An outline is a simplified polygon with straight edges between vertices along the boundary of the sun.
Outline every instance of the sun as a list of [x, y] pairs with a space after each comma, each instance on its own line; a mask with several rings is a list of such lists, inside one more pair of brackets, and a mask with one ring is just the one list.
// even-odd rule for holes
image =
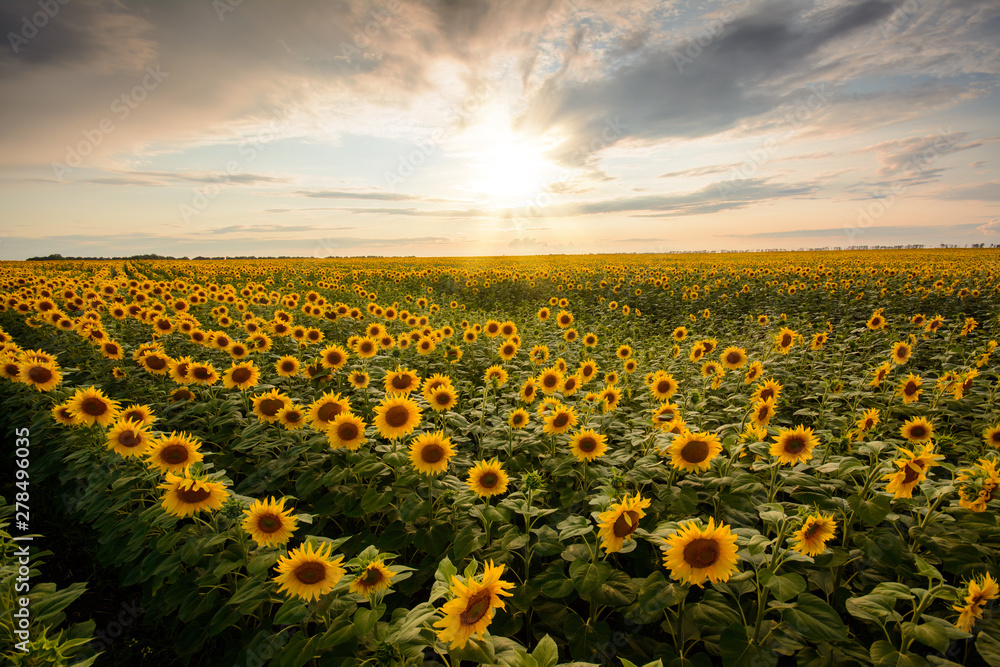
[[548, 184], [557, 179], [558, 167], [544, 155], [549, 147], [548, 142], [540, 138], [533, 139], [516, 133], [511, 127], [510, 117], [494, 113], [489, 115], [469, 131], [465, 138], [468, 172], [467, 189], [488, 199], [490, 203], [499, 206], [513, 206], [522, 205], [536, 193], [543, 192]]

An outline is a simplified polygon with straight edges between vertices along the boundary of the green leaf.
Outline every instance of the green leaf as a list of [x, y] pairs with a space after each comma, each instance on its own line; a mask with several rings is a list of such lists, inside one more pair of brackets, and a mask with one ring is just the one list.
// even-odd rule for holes
[[285, 601], [279, 608], [273, 619], [274, 623], [280, 625], [294, 625], [301, 621], [309, 615], [309, 610], [302, 600], [296, 598]]
[[1000, 639], [991, 634], [989, 634], [985, 631], [981, 631], [976, 638], [975, 646], [977, 651], [984, 661], [992, 667], [1000, 667]]
[[632, 602], [636, 596], [636, 592], [632, 584], [632, 580], [624, 573], [618, 570], [613, 570], [605, 581], [595, 586], [589, 593], [590, 600], [597, 604], [614, 607], [622, 607]]
[[891, 510], [890, 498], [888, 495], [878, 494], [867, 500], [862, 500], [859, 495], [855, 494], [848, 498], [848, 503], [866, 525], [875, 526], [879, 524], [884, 520]]
[[573, 515], [556, 525], [556, 528], [559, 532], [559, 539], [565, 541], [575, 537], [588, 534], [593, 531], [593, 524], [585, 517], [577, 515]]
[[581, 594], [589, 593], [595, 588], [605, 582], [610, 575], [612, 568], [608, 562], [602, 561], [594, 564], [585, 559], [579, 559], [570, 564], [569, 573], [574, 586]]
[[794, 598], [805, 591], [807, 587], [805, 579], [800, 575], [794, 573], [790, 573], [781, 575], [776, 575], [768, 569], [760, 571], [759, 576], [761, 583], [770, 591], [774, 598], [781, 602], [786, 602]]
[[460, 660], [482, 665], [492, 665], [496, 662], [495, 651], [492, 640], [489, 636], [486, 636], [481, 640], [474, 637], [470, 638], [463, 648], [455, 648], [449, 650], [449, 655], [453, 658], [452, 662]]
[[538, 667], [554, 667], [558, 661], [558, 649], [556, 643], [547, 633], [538, 643], [530, 655], [537, 661]]
[[808, 638], [815, 641], [835, 641], [847, 639], [847, 629], [839, 615], [830, 605], [811, 593], [801, 593], [796, 600], [796, 607], [782, 610], [782, 619], [796, 630]]

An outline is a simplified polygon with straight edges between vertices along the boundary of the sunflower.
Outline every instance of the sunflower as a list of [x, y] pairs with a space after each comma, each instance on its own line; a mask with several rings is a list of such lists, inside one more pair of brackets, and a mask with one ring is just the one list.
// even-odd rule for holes
[[721, 523], [716, 528], [713, 517], [706, 527], [702, 528], [692, 521], [686, 522], [671, 536], [665, 539], [667, 546], [664, 556], [664, 564], [673, 578], [685, 583], [702, 587], [706, 578], [713, 583], [726, 582], [736, 570], [737, 560], [737, 536], [732, 534], [729, 526]]
[[456, 453], [449, 438], [445, 437], [443, 431], [424, 433], [414, 438], [410, 445], [409, 456], [411, 463], [420, 474], [433, 475], [447, 471], [449, 459]]
[[701, 369], [701, 375], [706, 378], [724, 374], [724, 369], [720, 364], [714, 361], [709, 361], [704, 363]]
[[728, 369], [733, 370], [737, 369], [745, 365], [748, 359], [745, 349], [734, 346], [730, 346], [723, 351], [720, 355], [720, 360], [723, 366]]
[[57, 386], [61, 381], [62, 377], [58, 366], [53, 362], [25, 362], [20, 364], [18, 378], [20, 382], [27, 384], [42, 392], [48, 392]]
[[208, 386], [213, 384], [218, 381], [219, 377], [217, 372], [212, 363], [206, 362], [196, 362], [191, 364], [189, 375], [191, 382], [195, 384], [204, 385]]
[[408, 394], [415, 389], [420, 386], [420, 377], [415, 371], [397, 366], [396, 369], [385, 374], [385, 393]]
[[591, 429], [585, 429], [579, 431], [572, 436], [570, 443], [570, 452], [580, 461], [593, 461], [597, 458], [604, 455], [607, 451], [606, 436], [598, 433]]
[[814, 335], [810, 344], [810, 349], [814, 351], [817, 350], [821, 350], [827, 341], [828, 339], [828, 333], [822, 332]]
[[291, 399], [278, 391], [277, 389], [272, 389], [263, 394], [255, 395], [252, 399], [252, 405], [253, 411], [260, 420], [267, 422], [274, 422], [278, 420], [278, 414], [283, 408], [290, 407], [292, 403]]
[[576, 373], [581, 385], [586, 384], [596, 377], [598, 366], [591, 358], [581, 363]]
[[138, 361], [141, 366], [147, 371], [153, 374], [167, 374], [170, 369], [171, 358], [159, 350], [149, 352], [140, 357]]
[[206, 509], [217, 510], [222, 508], [224, 502], [229, 495], [224, 484], [216, 482], [203, 481], [175, 475], [167, 471], [166, 481], [156, 487], [165, 490], [161, 503], [165, 511], [173, 516], [184, 517], [191, 516], [197, 512]]
[[650, 387], [650, 391], [655, 398], [662, 401], [668, 401], [678, 389], [679, 385], [672, 375], [661, 373], [654, 377]]
[[119, 411], [119, 403], [106, 397], [101, 390], [92, 386], [86, 389], [78, 389], [73, 397], [69, 399], [68, 408], [73, 415], [77, 423], [89, 426], [95, 424], [105, 427], [109, 426], [116, 418]]
[[350, 451], [356, 450], [366, 441], [365, 432], [366, 424], [361, 418], [349, 412], [342, 412], [332, 421], [326, 431], [329, 444], [331, 449], [336, 449], [342, 447]]
[[254, 365], [252, 361], [238, 364], [232, 364], [230, 368], [224, 372], [222, 378], [224, 387], [228, 389], [236, 388], [243, 390], [250, 388], [256, 385], [259, 378], [259, 371]]
[[776, 346], [782, 354], [787, 354], [794, 345], [797, 335], [794, 331], [784, 326], [775, 337], [775, 344]]
[[279, 574], [273, 580], [280, 585], [279, 590], [307, 601], [315, 600], [332, 590], [346, 572], [341, 565], [344, 556], [339, 556], [335, 559], [330, 560], [331, 544], [326, 542], [316, 550], [310, 542], [302, 544], [279, 559], [276, 568]]
[[678, 342], [685, 340], [688, 334], [686, 327], [682, 326], [678, 326], [672, 333], [673, 339]]
[[301, 362], [296, 357], [289, 355], [285, 355], [278, 359], [275, 365], [275, 370], [278, 376], [287, 378], [294, 377], [299, 373]]
[[779, 463], [791, 465], [812, 459], [813, 455], [812, 450], [819, 444], [819, 440], [814, 434], [812, 428], [800, 426], [793, 429], [779, 429], [779, 434], [775, 438], [775, 442], [771, 444], [769, 453], [773, 456], [777, 456]]
[[484, 381], [487, 385], [491, 385], [495, 382], [497, 387], [505, 385], [508, 380], [508, 374], [500, 365], [492, 365], [485, 370], [484, 377]]
[[297, 528], [297, 519], [291, 515], [292, 509], [285, 509], [284, 505], [286, 498], [282, 498], [276, 502], [272, 496], [266, 500], [256, 500], [243, 512], [246, 516], [242, 523], [243, 530], [249, 534], [254, 541], [263, 546], [275, 546], [287, 543]]
[[195, 397], [194, 393], [190, 391], [187, 387], [182, 386], [171, 392], [170, 399], [173, 404], [180, 401], [189, 401], [194, 399]]
[[929, 441], [934, 436], [934, 428], [932, 423], [923, 417], [915, 417], [906, 421], [900, 430], [900, 434], [906, 439], [911, 442], [920, 443]]
[[370, 337], [362, 337], [357, 343], [354, 349], [359, 358], [365, 359], [374, 357], [378, 352], [380, 348], [378, 340]]
[[758, 384], [756, 389], [751, 396], [751, 401], [755, 403], [771, 399], [777, 402], [784, 386], [773, 379], [769, 379]]
[[879, 312], [875, 312], [868, 321], [867, 324], [868, 329], [873, 330], [880, 330], [885, 328], [887, 324], [885, 317]]
[[907, 457], [892, 462], [900, 468], [895, 472], [884, 475], [881, 479], [889, 481], [885, 490], [894, 494], [894, 499], [907, 498], [912, 498], [912, 494], [915, 487], [926, 478], [925, 472], [919, 465], [914, 465], [911, 458]]
[[515, 584], [501, 580], [505, 565], [495, 566], [491, 560], [485, 567], [481, 582], [472, 577], [465, 585], [453, 575], [450, 590], [455, 597], [444, 604], [440, 610], [444, 617], [432, 624], [438, 629], [437, 638], [444, 642], [450, 642], [450, 648], [464, 648], [470, 638], [474, 635], [481, 639], [492, 620], [495, 608], [504, 609], [504, 603], [499, 596], [512, 596], [506, 589], [513, 588]]
[[203, 457], [200, 451], [200, 440], [186, 433], [173, 431], [170, 435], [161, 436], [152, 441], [151, 446], [146, 452], [147, 464], [161, 471], [176, 473], [184, 473], [191, 464], [202, 461]]
[[826, 548], [826, 543], [834, 536], [837, 525], [832, 515], [820, 514], [810, 514], [803, 522], [801, 527], [793, 533], [793, 549], [805, 555], [814, 557], [823, 553]]
[[882, 381], [888, 376], [892, 369], [892, 362], [883, 362], [874, 372], [873, 378], [869, 384], [870, 387], [876, 388], [880, 386]]
[[705, 432], [692, 433], [690, 432], [673, 439], [667, 450], [671, 458], [671, 465], [676, 469], [694, 473], [704, 471], [710, 468], [712, 460], [717, 457], [722, 450], [722, 444], [715, 435]]
[[557, 366], [552, 366], [542, 371], [537, 380], [537, 383], [545, 395], [550, 395], [558, 391], [563, 379], [563, 374]]
[[388, 589], [395, 574], [385, 566], [384, 562], [381, 557], [370, 561], [358, 572], [349, 587], [349, 592], [367, 597], [375, 593], [379, 593]]
[[922, 388], [923, 381], [921, 377], [911, 373], [901, 381], [898, 387], [898, 393], [902, 394], [904, 405], [909, 404], [918, 400], [922, 392]]
[[421, 421], [422, 412], [418, 405], [404, 395], [388, 394], [375, 409], [375, 416], [374, 423], [380, 436], [389, 439], [401, 437], [410, 433]]
[[776, 412], [774, 399], [767, 399], [767, 400], [754, 403], [751, 409], [751, 422], [758, 426], [767, 426]]
[[1000, 597], [1000, 584], [987, 572], [981, 578], [973, 579], [968, 582], [968, 592], [964, 599], [964, 604], [951, 607], [956, 611], [960, 612], [959, 618], [955, 623], [956, 627], [967, 633], [971, 633], [976, 621], [983, 617], [983, 610], [987, 602], [991, 601]]
[[6, 353], [0, 360], [0, 376], [15, 382], [20, 382], [20, 365], [17, 359], [12, 354]]
[[108, 432], [106, 446], [126, 458], [141, 456], [145, 454], [150, 445], [149, 433], [144, 428], [142, 424], [125, 418], [119, 418]]
[[514, 358], [517, 354], [519, 347], [512, 341], [508, 340], [501, 345], [498, 349], [498, 355], [503, 361], [508, 361]]
[[524, 403], [533, 403], [537, 397], [537, 383], [535, 378], [528, 378], [522, 386], [519, 392], [519, 400]]
[[589, 332], [583, 336], [582, 342], [585, 347], [592, 348], [596, 346], [598, 342], [598, 337], [593, 333]]
[[865, 432], [873, 428], [880, 423], [880, 412], [878, 408], [871, 408], [863, 413], [862, 417], [858, 421], [856, 425], [859, 432]]
[[574, 316], [569, 312], [565, 310], [561, 310], [556, 316], [556, 323], [559, 328], [565, 329], [571, 326], [574, 320]]
[[984, 431], [983, 436], [986, 446], [994, 448], [1000, 448], [1000, 424]]
[[350, 373], [348, 379], [353, 388], [358, 389], [364, 389], [368, 387], [370, 382], [370, 376], [366, 371], [356, 370]]
[[179, 384], [188, 384], [191, 380], [190, 372], [193, 362], [190, 356], [186, 356], [176, 359], [171, 359], [169, 365], [169, 373], [172, 380]]
[[623, 344], [616, 350], [616, 355], [619, 359], [626, 360], [632, 356], [633, 352], [632, 348], [628, 344]]
[[335, 418], [344, 413], [349, 413], [351, 410], [349, 402], [338, 393], [331, 391], [323, 394], [312, 402], [308, 409], [308, 418], [313, 427], [319, 430], [327, 429], [331, 426]]
[[899, 365], [906, 363], [910, 358], [912, 354], [912, 348], [907, 342], [898, 342], [894, 344], [891, 357], [892, 362]]
[[77, 422], [69, 409], [69, 402], [67, 401], [52, 407], [51, 412], [54, 420], [58, 423], [67, 426], [73, 426], [77, 425]]
[[617, 406], [621, 396], [622, 390], [616, 386], [612, 385], [604, 388], [599, 395], [599, 399], [602, 403], [602, 413], [606, 414], [612, 412]]
[[662, 429], [679, 415], [679, 407], [675, 404], [667, 402], [662, 404], [655, 409], [653, 413], [652, 420], [653, 425]]
[[277, 421], [289, 430], [298, 430], [304, 428], [308, 422], [307, 413], [297, 406], [292, 405], [288, 405], [278, 411], [277, 416]]
[[689, 360], [694, 363], [700, 361], [705, 355], [705, 349], [701, 341], [699, 341], [693, 346], [689, 355]]
[[442, 385], [433, 390], [427, 400], [431, 408], [436, 412], [441, 412], [453, 408], [457, 403], [457, 391], [450, 385]]
[[530, 420], [530, 416], [528, 412], [522, 408], [518, 408], [511, 412], [508, 418], [508, 424], [515, 429], [521, 429], [527, 426]]
[[482, 460], [469, 470], [466, 483], [477, 496], [485, 498], [505, 493], [508, 487], [509, 479], [498, 460], [495, 458], [489, 461]]
[[632, 499], [627, 493], [620, 503], [614, 503], [611, 508], [598, 516], [599, 528], [599, 535], [602, 541], [602, 546], [606, 553], [613, 553], [621, 550], [625, 542], [632, 539], [632, 534], [638, 527], [638, 520], [645, 516], [644, 509], [650, 506], [650, 500], [644, 499], [637, 493]]
[[578, 420], [575, 411], [570, 407], [560, 405], [551, 411], [544, 419], [543, 433], [550, 434], [560, 434], [566, 432], [576, 425]]

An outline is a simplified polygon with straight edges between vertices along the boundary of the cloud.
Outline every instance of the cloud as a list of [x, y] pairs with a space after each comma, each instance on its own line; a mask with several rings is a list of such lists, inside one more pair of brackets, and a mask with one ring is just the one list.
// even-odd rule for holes
[[360, 199], [392, 201], [419, 201], [437, 203], [446, 203], [455, 202], [459, 200], [428, 197], [420, 195], [388, 192], [381, 190], [362, 191], [322, 189], [320, 190], [296, 190], [290, 195], [317, 198], [344, 199]]
[[77, 179], [73, 182], [97, 185], [118, 185], [152, 187], [161, 187], [177, 183], [244, 185], [262, 185], [285, 184], [291, 182], [292, 178], [250, 173], [234, 173], [201, 171], [183, 172], [153, 171], [131, 171], [129, 172], [119, 172], [113, 176], [100, 176]]
[[969, 201], [1000, 202], [1000, 181], [996, 180], [974, 184], [971, 184], [949, 189], [934, 195], [936, 198], [948, 200], [961, 201]]
[[1000, 233], [1000, 218], [994, 218], [975, 229], [985, 235], [995, 235]]

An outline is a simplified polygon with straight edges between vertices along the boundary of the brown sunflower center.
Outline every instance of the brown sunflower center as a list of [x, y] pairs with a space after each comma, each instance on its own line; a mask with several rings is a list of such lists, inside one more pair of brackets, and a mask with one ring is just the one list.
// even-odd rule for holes
[[326, 568], [323, 563], [315, 561], [308, 561], [298, 566], [293, 572], [294, 576], [302, 583], [308, 585], [312, 585], [322, 582], [326, 577]]
[[298, 423], [302, 418], [302, 413], [296, 410], [290, 410], [284, 413], [284, 419], [290, 423]]
[[926, 427], [920, 424], [915, 424], [917, 425], [912, 426], [909, 434], [911, 438], [916, 439], [922, 439], [926, 437], [927, 433]]
[[908, 396], [915, 394], [918, 389], [917, 383], [910, 381], [906, 383], [904, 389], [904, 393]]
[[317, 415], [321, 421], [330, 421], [342, 412], [342, 406], [336, 402], [329, 402], [322, 405], [318, 410]]
[[446, 406], [450, 404], [451, 400], [450, 395], [446, 392], [442, 392], [435, 395], [435, 400], [438, 405]]
[[814, 522], [805, 530], [803, 534], [806, 539], [811, 539], [821, 530], [822, 526], [819, 522]]
[[908, 355], [909, 351], [906, 347], [901, 347], [897, 349], [896, 356], [899, 358], [904, 358]]
[[282, 520], [278, 515], [270, 513], [259, 515], [257, 522], [257, 527], [259, 531], [266, 534], [270, 534], [276, 532], [282, 528], [283, 524]]
[[360, 580], [363, 585], [368, 586], [375, 586], [383, 580], [383, 575], [380, 569], [376, 567], [370, 567], [365, 573], [364, 577]]
[[172, 444], [164, 448], [161, 452], [160, 456], [162, 460], [172, 465], [177, 465], [186, 462], [190, 455], [189, 450], [184, 445], [178, 444]]
[[699, 440], [691, 440], [684, 445], [680, 453], [682, 458], [689, 463], [701, 463], [709, 456], [709, 445], [705, 441]]
[[740, 362], [742, 358], [739, 352], [734, 351], [729, 353], [726, 358], [726, 361], [731, 364], [736, 364]]
[[292, 361], [288, 360], [283, 362], [281, 366], [283, 372], [289, 373], [295, 370], [296, 364]]
[[903, 468], [904, 472], [903, 483], [908, 484], [913, 482], [918, 479], [920, 475], [920, 471], [909, 464], [905, 464]]
[[133, 430], [124, 430], [118, 436], [118, 441], [121, 446], [128, 448], [133, 448], [141, 444], [142, 440]]
[[196, 504], [208, 499], [211, 495], [211, 491], [206, 488], [179, 488], [177, 492], [178, 498], [185, 503], [192, 504]]
[[339, 352], [332, 352], [327, 355], [326, 359], [329, 364], [335, 366], [341, 364], [342, 357]]
[[806, 442], [805, 439], [799, 436], [791, 436], [785, 441], [784, 450], [788, 453], [793, 454], [797, 454], [803, 450], [806, 446]]
[[398, 390], [404, 390], [410, 388], [413, 384], [412, 377], [407, 374], [403, 374], [395, 377], [391, 380], [391, 386]]
[[285, 405], [281, 400], [274, 398], [267, 398], [259, 402], [258, 406], [261, 413], [268, 417], [276, 415], [279, 410]]
[[385, 415], [385, 420], [388, 425], [393, 428], [399, 428], [406, 424], [409, 419], [409, 411], [405, 406], [397, 405], [388, 409]]
[[241, 384], [249, 381], [252, 377], [252, 373], [248, 368], [241, 367], [234, 370], [232, 374], [232, 381], [238, 384]]
[[639, 518], [639, 513], [633, 510], [628, 510], [621, 515], [615, 522], [613, 526], [613, 532], [616, 537], [621, 538], [627, 537], [637, 529], [637, 522]]
[[421, 449], [420, 456], [422, 461], [429, 464], [439, 463], [445, 457], [445, 450], [440, 445], [431, 443], [425, 446]]
[[30, 381], [36, 384], [44, 384], [52, 380], [53, 374], [51, 370], [40, 366], [34, 366], [28, 370], [27, 375]]
[[791, 345], [792, 339], [791, 335], [786, 334], [782, 336], [780, 344], [783, 347], [787, 347]]
[[589, 453], [595, 451], [598, 445], [596, 439], [590, 436], [585, 436], [578, 441], [577, 446], [579, 450], [585, 453]]
[[558, 381], [558, 377], [554, 375], [546, 375], [543, 379], [543, 384], [547, 387], [552, 388], [550, 387], [555, 387]]
[[355, 423], [349, 422], [344, 422], [337, 426], [337, 437], [344, 441], [351, 441], [358, 437], [359, 433], [359, 428]]
[[192, 376], [199, 380], [208, 380], [211, 376], [210, 369], [204, 366], [197, 366], [192, 371]]
[[470, 597], [466, 608], [459, 616], [461, 624], [466, 627], [475, 625], [479, 621], [487, 614], [490, 608], [490, 603], [491, 593], [490, 589], [485, 589]]
[[555, 428], [561, 428], [567, 425], [569, 421], [569, 415], [566, 413], [558, 413], [554, 418], [552, 423]]
[[766, 388], [761, 390], [760, 394], [760, 398], [763, 402], [774, 397], [774, 390], [771, 388]]
[[697, 538], [688, 543], [684, 548], [683, 553], [684, 561], [693, 568], [706, 568], [710, 567], [718, 560], [720, 553], [720, 549], [718, 544], [714, 539], [701, 538]]
[[104, 401], [96, 397], [88, 397], [81, 402], [81, 409], [85, 414], [96, 417], [105, 414], [109, 409], [109, 405]]
[[145, 363], [147, 367], [153, 370], [159, 370], [164, 368], [167, 364], [166, 360], [156, 355], [148, 355], [145, 359]]
[[670, 390], [671, 386], [670, 382], [665, 380], [661, 380], [657, 385], [657, 391], [662, 394], [666, 393]]

